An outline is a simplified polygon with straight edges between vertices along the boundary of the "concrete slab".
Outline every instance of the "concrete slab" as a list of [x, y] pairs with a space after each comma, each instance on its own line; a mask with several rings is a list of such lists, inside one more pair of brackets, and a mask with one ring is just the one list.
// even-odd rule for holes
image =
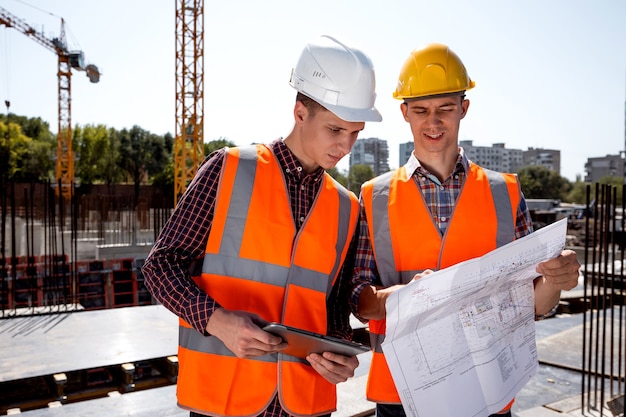
[[48, 408], [26, 411], [19, 413], [20, 416], [29, 417], [110, 417], [114, 415], [121, 416], [121, 415], [137, 417], [189, 417], [189, 412], [176, 406], [175, 385], [124, 394], [112, 392], [109, 397], [84, 401], [62, 405], [58, 403], [51, 403]]
[[176, 316], [160, 305], [144, 306], [91, 311], [75, 311], [66, 313], [34, 316], [22, 316], [0, 321], [0, 350], [2, 357], [0, 364], [0, 382], [9, 381], [52, 374], [159, 358], [177, 354], [178, 324]]

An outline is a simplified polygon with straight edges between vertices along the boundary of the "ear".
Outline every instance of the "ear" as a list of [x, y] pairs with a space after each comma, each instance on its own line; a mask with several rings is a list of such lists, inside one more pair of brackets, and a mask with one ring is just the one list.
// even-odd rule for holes
[[406, 122], [410, 122], [409, 121], [407, 114], [408, 110], [408, 105], [404, 102], [403, 101], [400, 105], [400, 109], [404, 118]]
[[470, 103], [471, 102], [467, 99], [464, 99], [461, 104], [462, 111], [461, 118], [462, 119], [466, 116]]
[[308, 115], [308, 110], [305, 105], [301, 102], [300, 101], [296, 101], [294, 108], [294, 119], [296, 123], [301, 123], [305, 121]]

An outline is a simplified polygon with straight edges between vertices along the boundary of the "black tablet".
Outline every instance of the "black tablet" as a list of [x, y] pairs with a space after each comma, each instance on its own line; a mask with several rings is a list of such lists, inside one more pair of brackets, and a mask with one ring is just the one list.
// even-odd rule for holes
[[319, 334], [296, 328], [277, 323], [270, 323], [262, 329], [266, 331], [281, 337], [287, 342], [288, 346], [282, 353], [297, 357], [304, 358], [310, 353], [321, 353], [326, 351], [341, 354], [347, 356], [354, 356], [369, 351], [369, 347], [359, 343], [348, 341], [333, 337]]

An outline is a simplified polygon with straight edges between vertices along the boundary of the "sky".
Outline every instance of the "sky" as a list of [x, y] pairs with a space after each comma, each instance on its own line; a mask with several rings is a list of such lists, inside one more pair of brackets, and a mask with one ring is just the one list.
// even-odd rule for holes
[[[325, 33], [362, 49], [373, 61], [376, 73], [377, 105], [384, 121], [367, 123], [359, 138], [377, 137], [388, 141], [390, 168], [398, 168], [398, 145], [413, 140], [407, 123], [402, 119], [398, 101], [392, 97], [402, 65], [412, 50], [430, 42], [446, 43], [463, 61], [476, 86], [466, 94], [472, 105], [461, 125], [459, 140], [472, 140], [474, 146], [490, 146], [499, 142], [512, 149], [544, 148], [561, 150], [561, 175], [572, 181], [584, 176], [584, 166], [588, 158], [617, 154], [625, 149], [626, 111], [626, 2], [619, 0], [447, 0], [318, 0], [311, 2], [288, 0], [204, 0], [204, 142], [225, 138], [238, 145], [269, 141], [287, 135], [293, 126], [294, 91], [288, 84], [290, 73], [307, 41]], [[177, 0], [0, 0], [0, 6], [51, 38], [59, 35], [62, 17], [70, 49], [83, 50], [87, 64], [95, 64], [101, 72], [100, 83], [92, 84], [83, 72], [73, 71], [71, 86], [71, 125], [103, 125], [120, 130], [136, 125], [155, 134], [175, 133], [175, 39], [175, 15]], [[10, 100], [10, 113], [44, 119], [57, 132], [57, 55], [17, 30], [0, 26], [0, 103]], [[348, 156], [337, 167], [347, 170]]]

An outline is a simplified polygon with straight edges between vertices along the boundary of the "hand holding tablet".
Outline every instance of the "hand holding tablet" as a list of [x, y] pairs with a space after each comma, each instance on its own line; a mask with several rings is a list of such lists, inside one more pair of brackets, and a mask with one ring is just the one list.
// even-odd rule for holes
[[281, 352], [289, 355], [304, 358], [310, 353], [316, 353], [331, 352], [347, 356], [354, 356], [369, 351], [369, 347], [365, 345], [333, 337], [319, 334], [277, 323], [271, 323], [262, 328], [263, 330], [281, 337], [288, 343], [288, 347]]

